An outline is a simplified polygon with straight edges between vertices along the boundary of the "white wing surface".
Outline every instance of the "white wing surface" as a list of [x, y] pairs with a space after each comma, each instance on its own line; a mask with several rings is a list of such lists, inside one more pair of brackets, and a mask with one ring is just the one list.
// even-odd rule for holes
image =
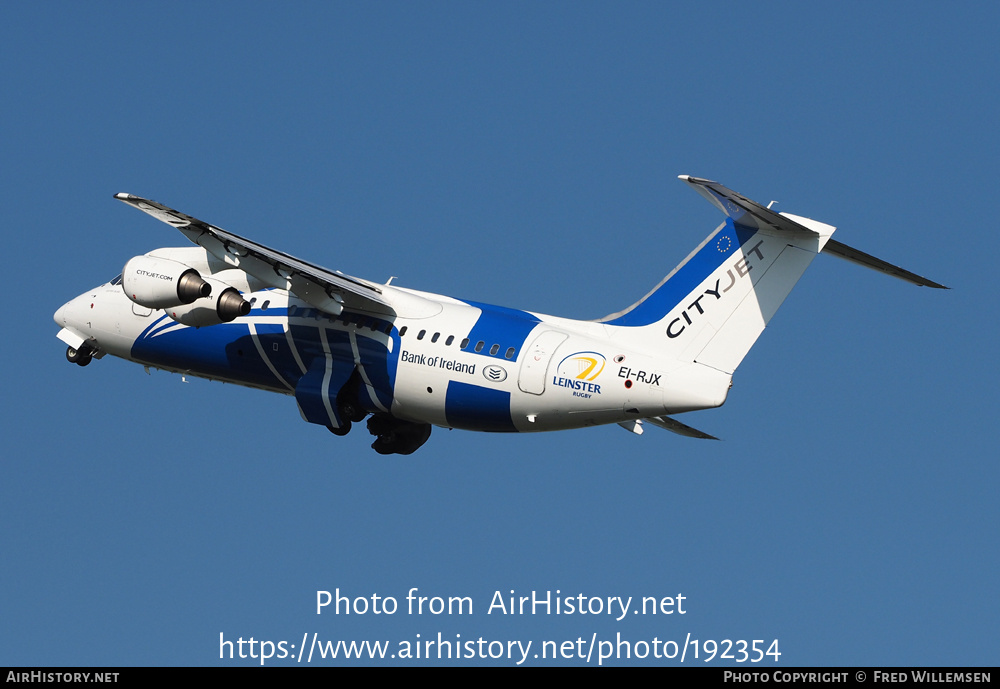
[[271, 287], [288, 290], [311, 305], [327, 313], [339, 315], [345, 307], [373, 313], [396, 315], [402, 305], [404, 311], [424, 312], [438, 310], [427, 300], [406, 292], [353, 277], [315, 265], [226, 231], [154, 201], [121, 192], [114, 197], [178, 229], [193, 242], [202, 247], [218, 259], [243, 271]]

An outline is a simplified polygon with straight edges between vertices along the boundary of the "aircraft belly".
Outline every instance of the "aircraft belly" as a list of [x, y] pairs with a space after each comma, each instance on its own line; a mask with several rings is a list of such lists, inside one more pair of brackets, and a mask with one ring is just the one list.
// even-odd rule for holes
[[512, 416], [518, 432], [537, 432], [570, 429], [619, 422], [625, 418], [622, 406], [600, 406], [612, 401], [592, 402], [568, 401], [564, 396], [560, 399], [556, 394], [547, 392], [540, 397], [523, 393], [517, 394], [512, 404]]
[[163, 368], [250, 386], [289, 392], [295, 387], [291, 381], [297, 379], [290, 367], [280, 361], [280, 352], [271, 352], [271, 341], [279, 336], [275, 333], [253, 332], [249, 323], [239, 322], [196, 328], [181, 325], [164, 316], [152, 324], [133, 343], [129, 358]]

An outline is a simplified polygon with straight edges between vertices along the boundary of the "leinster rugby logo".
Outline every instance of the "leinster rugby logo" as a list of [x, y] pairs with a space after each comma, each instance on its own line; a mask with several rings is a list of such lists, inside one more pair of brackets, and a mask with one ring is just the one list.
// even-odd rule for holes
[[558, 366], [558, 371], [561, 376], [592, 382], [600, 375], [606, 363], [605, 357], [597, 352], [579, 352], [565, 357]]
[[490, 365], [483, 368], [482, 373], [486, 379], [492, 382], [503, 382], [507, 377], [507, 372], [503, 367], [496, 365]]
[[587, 398], [601, 394], [601, 386], [593, 382], [597, 379], [605, 367], [606, 361], [604, 356], [596, 352], [577, 352], [566, 357], [560, 362], [557, 368], [557, 372], [552, 381], [555, 386], [567, 388], [573, 391], [573, 396]]

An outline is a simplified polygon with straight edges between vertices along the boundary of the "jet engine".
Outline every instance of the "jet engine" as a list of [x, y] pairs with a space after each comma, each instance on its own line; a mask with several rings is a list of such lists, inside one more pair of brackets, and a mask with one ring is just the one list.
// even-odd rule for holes
[[210, 296], [200, 298], [191, 303], [179, 305], [165, 309], [168, 316], [174, 320], [185, 325], [197, 327], [216, 325], [233, 321], [238, 317], [248, 315], [252, 306], [245, 300], [237, 289], [213, 278], [203, 278], [210, 287]]
[[166, 259], [147, 256], [138, 256], [131, 259], [124, 267], [122, 277], [122, 288], [128, 298], [137, 304], [152, 309], [157, 309], [190, 304], [201, 298], [209, 297], [213, 287], [199, 275], [198, 271], [182, 263]]

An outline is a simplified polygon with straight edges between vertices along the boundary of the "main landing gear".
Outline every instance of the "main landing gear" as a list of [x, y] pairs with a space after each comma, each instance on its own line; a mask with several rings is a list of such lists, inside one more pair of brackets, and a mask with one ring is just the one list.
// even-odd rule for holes
[[67, 348], [66, 355], [67, 360], [80, 366], [85, 366], [89, 364], [93, 357], [93, 351], [88, 345], [84, 344], [79, 348], [75, 348], [71, 346]]
[[[367, 420], [367, 429], [376, 439], [372, 445], [373, 449], [380, 454], [411, 454], [426, 442], [431, 433], [431, 425], [404, 421], [386, 413], [375, 413]], [[350, 378], [337, 395], [336, 402], [337, 416], [340, 423], [339, 427], [327, 426], [331, 433], [340, 436], [348, 435], [354, 424], [361, 422], [370, 413], [362, 404], [360, 395], [362, 380], [359, 373], [356, 369]]]
[[412, 453], [424, 444], [430, 436], [432, 427], [428, 424], [423, 424], [404, 421], [385, 414], [375, 414], [368, 420], [367, 425], [369, 432], [377, 438], [371, 447], [380, 454], [400, 454], [407, 455]]
[[359, 402], [358, 392], [361, 381], [360, 374], [355, 370], [352, 376], [338, 394], [336, 401], [338, 416], [341, 421], [341, 427], [326, 426], [330, 432], [338, 436], [343, 436], [349, 434], [353, 424], [361, 421], [369, 414]]
[[[431, 434], [431, 426], [427, 424], [414, 423], [397, 419], [387, 414], [375, 414], [368, 419], [367, 426], [369, 432], [377, 438], [371, 447], [381, 455], [396, 454], [408, 455], [412, 453], [424, 444]], [[364, 418], [364, 413], [360, 412], [361, 418], [351, 417], [342, 411], [343, 424], [338, 428], [327, 426], [328, 430], [332, 433], [339, 436], [347, 435], [352, 428], [352, 421], [357, 422]]]

